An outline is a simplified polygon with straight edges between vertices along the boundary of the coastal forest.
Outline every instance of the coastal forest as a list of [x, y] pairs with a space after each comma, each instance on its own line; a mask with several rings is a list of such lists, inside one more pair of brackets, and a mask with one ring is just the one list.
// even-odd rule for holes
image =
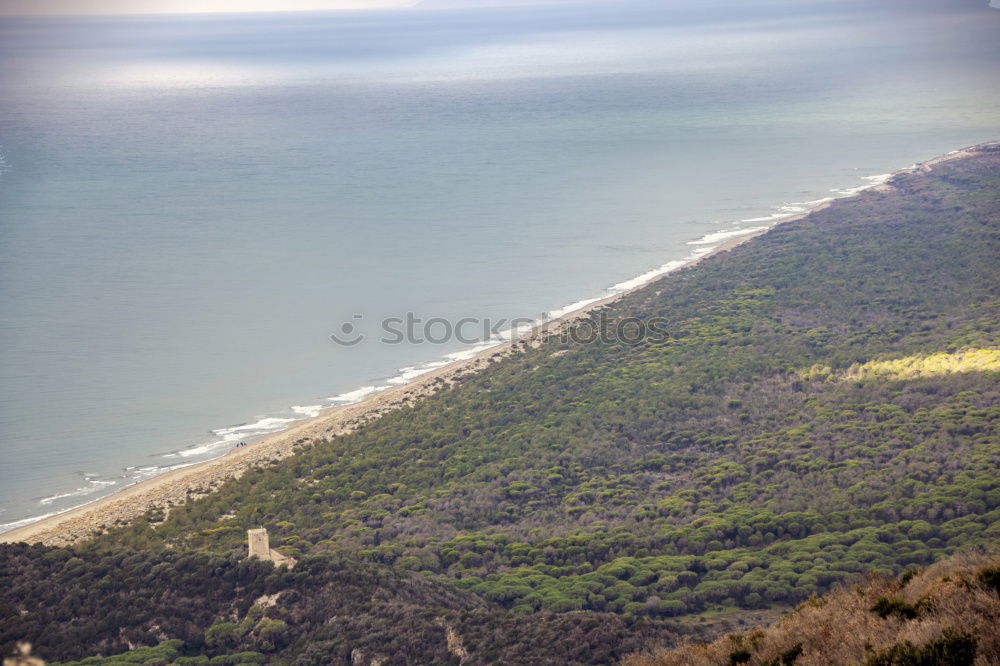
[[[300, 443], [297, 453], [174, 506], [164, 506], [70, 547], [0, 545], [0, 642], [6, 651], [23, 638], [49, 661], [88, 664], [484, 664], [613, 663], [627, 657], [631, 664], [691, 663], [651, 651], [772, 618], [838, 587], [868, 577], [871, 605], [889, 599], [872, 623], [919, 612], [905, 590], [933, 588], [935, 563], [952, 556], [981, 558], [967, 576], [983, 596], [997, 593], [988, 553], [1000, 536], [1000, 150], [993, 144], [966, 156], [895, 176], [887, 187], [866, 190], [655, 281], [591, 314], [578, 328], [665, 320], [665, 335], [587, 342], [556, 332], [536, 344], [526, 340], [482, 369], [340, 437]], [[822, 645], [735, 634], [710, 647], [716, 663], [805, 663]], [[914, 661], [888, 656], [871, 664], [970, 663], [991, 644], [965, 631], [941, 661], [924, 645], [958, 636], [943, 619], [932, 633], [909, 639]], [[292, 568], [246, 558], [246, 529], [266, 526], [273, 547], [296, 561]]]

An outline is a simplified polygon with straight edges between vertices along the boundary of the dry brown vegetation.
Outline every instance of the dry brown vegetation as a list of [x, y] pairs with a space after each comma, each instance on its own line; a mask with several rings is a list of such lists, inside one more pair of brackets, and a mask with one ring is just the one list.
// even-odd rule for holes
[[868, 666], [951, 664], [974, 664], [978, 666], [1000, 664], [1000, 551], [967, 551], [925, 569], [896, 578], [873, 574], [860, 584], [842, 587], [825, 596], [811, 598], [771, 627], [727, 635], [709, 644], [687, 644], [675, 649], [626, 657], [622, 666], [699, 666], [741, 664], [752, 666], [793, 664], [799, 666], [838, 664], [864, 664]]

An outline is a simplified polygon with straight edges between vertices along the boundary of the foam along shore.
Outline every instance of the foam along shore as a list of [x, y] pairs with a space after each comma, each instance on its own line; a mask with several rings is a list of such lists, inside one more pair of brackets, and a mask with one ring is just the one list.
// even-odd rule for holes
[[[406, 368], [382, 386], [368, 386], [331, 398], [332, 405], [295, 406], [291, 409], [304, 419], [281, 419], [281, 430], [263, 435], [245, 447], [230, 448], [225, 455], [206, 461], [175, 465], [164, 472], [129, 485], [112, 494], [60, 513], [45, 515], [0, 534], [0, 542], [24, 541], [60, 545], [76, 542], [115, 525], [127, 522], [155, 507], [167, 507], [184, 502], [190, 495], [205, 493], [248, 470], [292, 455], [297, 445], [346, 433], [385, 413], [416, 400], [481, 369], [524, 344], [538, 345], [542, 336], [559, 331], [590, 315], [592, 311], [627, 295], [680, 268], [689, 267], [753, 239], [776, 226], [802, 218], [829, 205], [869, 189], [892, 187], [887, 182], [896, 174], [932, 169], [935, 164], [973, 154], [980, 146], [973, 146], [885, 175], [867, 177], [868, 183], [859, 187], [832, 191], [835, 196], [800, 204], [789, 204], [782, 212], [766, 217], [741, 221], [758, 225], [717, 231], [688, 243], [696, 248], [687, 259], [672, 261], [608, 288], [606, 296], [582, 300], [551, 313], [535, 325], [449, 355], [444, 359]], [[243, 425], [224, 430], [239, 434]]]

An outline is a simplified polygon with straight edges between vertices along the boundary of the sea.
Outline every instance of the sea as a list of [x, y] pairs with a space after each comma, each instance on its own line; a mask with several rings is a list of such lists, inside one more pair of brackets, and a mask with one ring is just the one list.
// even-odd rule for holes
[[[541, 320], [669, 270], [731, 238], [879, 182], [886, 173], [968, 145], [1000, 138], [1000, 11], [979, 0], [651, 0], [542, 6], [439, 8], [303, 13], [2, 18], [0, 30], [0, 531], [75, 507], [167, 470], [215, 457], [328, 406], [352, 402], [499, 341], [526, 321]], [[405, 335], [385, 335], [387, 322], [417, 321]], [[458, 321], [474, 322], [454, 337]]]

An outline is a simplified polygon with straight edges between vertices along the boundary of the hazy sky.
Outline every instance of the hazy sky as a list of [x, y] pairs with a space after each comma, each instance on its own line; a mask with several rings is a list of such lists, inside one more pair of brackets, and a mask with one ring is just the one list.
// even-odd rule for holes
[[261, 11], [286, 11], [402, 7], [413, 5], [417, 0], [0, 0], [0, 15], [47, 14], [96, 14], [151, 13]]
[[592, 2], [596, 0], [0, 0], [0, 16], [29, 15], [129, 14], [247, 12], [398, 8], [422, 4], [433, 8], [450, 7], [549, 4], [573, 2]]

